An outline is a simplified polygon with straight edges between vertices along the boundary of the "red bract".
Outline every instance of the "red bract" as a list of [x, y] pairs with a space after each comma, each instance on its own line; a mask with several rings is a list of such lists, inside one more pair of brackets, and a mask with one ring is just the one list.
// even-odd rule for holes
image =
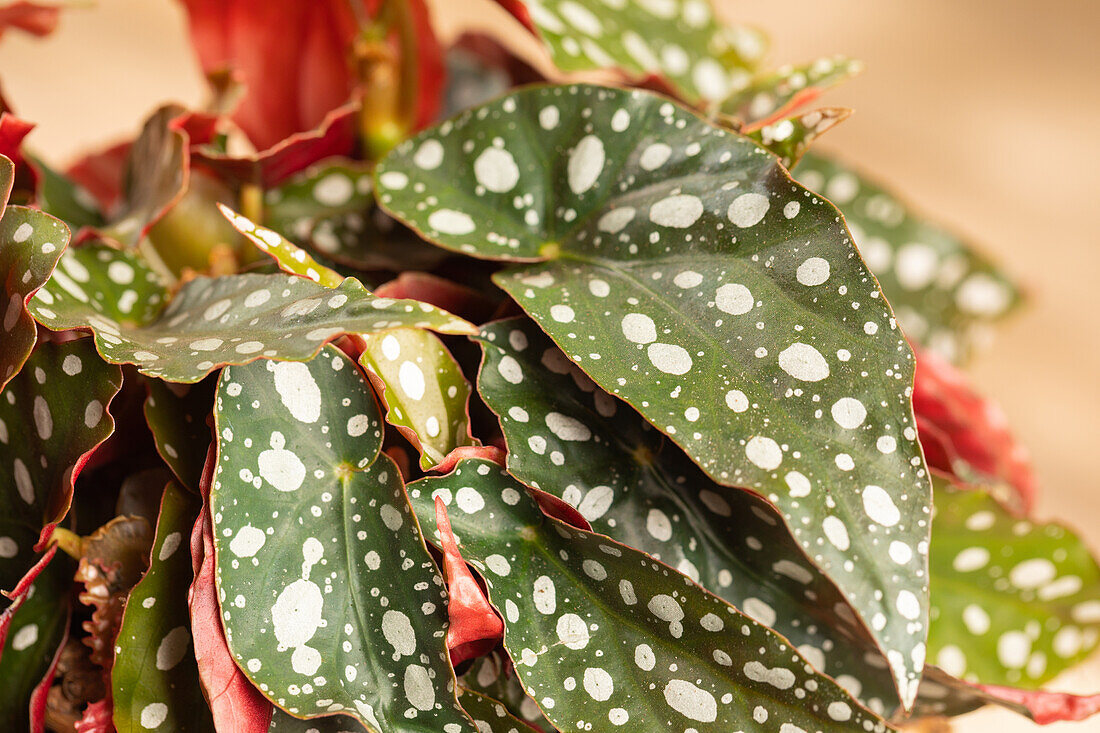
[[1011, 488], [1015, 507], [1025, 512], [1031, 509], [1036, 491], [1036, 483], [1026, 449], [1016, 441], [1000, 408], [974, 391], [962, 373], [932, 352], [919, 352], [913, 392], [913, 402], [920, 438], [930, 468], [949, 474], [963, 483], [1002, 483]]
[[440, 497], [435, 498], [436, 519], [444, 560], [443, 569], [448, 591], [448, 614], [450, 623], [447, 634], [447, 645], [454, 665], [483, 655], [498, 644], [503, 635], [503, 623], [493, 610], [480, 586], [474, 578], [462, 557], [453, 534], [445, 505]]
[[51, 33], [56, 28], [59, 19], [60, 7], [24, 1], [19, 1], [0, 6], [0, 37], [10, 28], [14, 28], [36, 36], [45, 36]]
[[[351, 47], [361, 29], [360, 18], [373, 18], [381, 4], [376, 0], [359, 0], [359, 9], [346, 0], [318, 0], [306, 4], [297, 0], [182, 0], [189, 14], [192, 41], [205, 74], [229, 71], [246, 87], [233, 118], [259, 149], [267, 148], [292, 135], [318, 126], [329, 112], [347, 101], [359, 82]], [[414, 59], [402, 59], [402, 63], [414, 63], [417, 71], [416, 126], [424, 126], [435, 116], [443, 77], [441, 52], [430, 25], [425, 4], [413, 1], [409, 8], [417, 45]]]
[[194, 579], [190, 589], [189, 600], [195, 659], [216, 729], [236, 731], [240, 733], [263, 733], [268, 730], [273, 710], [271, 703], [254, 687], [237, 666], [228, 647], [221, 620], [215, 577], [216, 569], [212, 531], [207, 506], [214, 464], [215, 446], [211, 444], [201, 484], [204, 506], [195, 524], [190, 541]]
[[1100, 694], [1083, 696], [1056, 692], [1022, 690], [1013, 688], [990, 685], [973, 685], [997, 701], [1003, 701], [1024, 707], [1035, 722], [1041, 725], [1066, 721], [1081, 721], [1100, 711]]

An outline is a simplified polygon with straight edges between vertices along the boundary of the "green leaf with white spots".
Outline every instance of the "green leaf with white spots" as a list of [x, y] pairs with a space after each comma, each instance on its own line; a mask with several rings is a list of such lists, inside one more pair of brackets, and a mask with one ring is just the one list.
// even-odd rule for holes
[[929, 639], [929, 661], [950, 674], [969, 681], [1033, 689], [1090, 655], [1100, 639], [1100, 568], [1082, 540], [1061, 524], [1032, 522], [1011, 515], [984, 491], [961, 491], [939, 484], [936, 489], [931, 558], [932, 618]]
[[21, 371], [0, 397], [0, 506], [5, 507], [0, 517], [0, 590], [10, 591], [40, 556], [34, 549], [45, 527], [60, 520], [67, 512], [72, 496], [74, 480], [91, 452], [112, 434], [115, 424], [107, 408], [122, 384], [121, 369], [101, 362], [88, 339], [59, 344], [45, 343], [38, 346]]
[[46, 283], [69, 241], [69, 231], [63, 223], [51, 216], [35, 209], [19, 206], [5, 206], [7, 191], [0, 180], [0, 279], [0, 339], [3, 343], [0, 353], [0, 391], [20, 369], [30, 354], [37, 336], [35, 323], [25, 306], [32, 296]]
[[[596, 383], [632, 404], [720, 484], [750, 488], [776, 505], [800, 545], [842, 590], [890, 657], [905, 705], [911, 701], [921, 666], [927, 619], [926, 563], [931, 490], [916, 436], [911, 401], [913, 358], [873, 277], [865, 268], [835, 207], [795, 183], [766, 150], [652, 94], [582, 85], [525, 90], [467, 113], [398, 146], [378, 167], [381, 203], [443, 246], [494, 260], [539, 260], [500, 271], [493, 277]], [[518, 365], [507, 364], [505, 378], [518, 385], [526, 378]], [[908, 558], [906, 570], [888, 554], [889, 547]]]
[[482, 693], [468, 689], [460, 688], [460, 702], [465, 710], [473, 719], [479, 730], [483, 733], [533, 733], [538, 730], [514, 715], [504, 704]]
[[1020, 289], [994, 261], [965, 239], [916, 214], [893, 193], [857, 171], [834, 160], [810, 152], [798, 165], [793, 174], [803, 185], [826, 196], [842, 210], [854, 240], [896, 312], [901, 327], [910, 339], [956, 363], [965, 359], [988, 328], [1018, 306], [1024, 298]]
[[367, 335], [363, 339], [365, 345], [359, 362], [378, 382], [380, 396], [387, 409], [386, 420], [397, 428], [421, 452], [420, 465], [424, 470], [436, 465], [457, 447], [479, 444], [470, 436], [468, 406], [471, 389], [458, 364], [437, 336], [426, 331], [415, 329], [398, 329], [384, 335]]
[[845, 108], [820, 108], [766, 125], [748, 134], [750, 138], [758, 142], [778, 156], [783, 166], [789, 170], [798, 162], [815, 140], [827, 131], [850, 116], [852, 110]]
[[464, 558], [482, 571], [491, 601], [506, 621], [504, 644], [517, 667], [520, 681], [559, 730], [669, 730], [689, 726], [700, 731], [774, 731], [778, 728], [841, 731], [885, 730], [884, 724], [862, 708], [831, 679], [818, 674], [784, 639], [648, 555], [594, 533], [582, 531], [544, 515], [523, 487], [495, 464], [481, 460], [463, 460], [449, 475], [424, 479], [409, 486], [417, 516], [426, 528], [435, 528], [433, 495], [448, 505], [452, 527]]
[[795, 66], [784, 66], [774, 71], [761, 74], [749, 84], [741, 88], [722, 101], [720, 109], [722, 115], [751, 126], [769, 123], [794, 111], [799, 107], [817, 98], [824, 90], [858, 74], [863, 68], [862, 62], [838, 56], [821, 58], [811, 63]]
[[219, 203], [218, 208], [234, 228], [246, 237], [260, 250], [271, 257], [284, 272], [307, 278], [324, 286], [332, 288], [339, 286], [345, 279], [341, 274], [315, 261], [305, 250], [300, 248], [275, 231], [264, 227], [258, 226], [250, 220]]
[[310, 362], [261, 362], [224, 369], [219, 384], [215, 410], [218, 450], [210, 500], [224, 623], [229, 647], [240, 667], [270, 700], [296, 717], [309, 718], [337, 712], [349, 714], [372, 731], [474, 731], [458, 704], [446, 644], [446, 591], [422, 540], [395, 463], [381, 453], [382, 419], [369, 387], [351, 359], [329, 346]]
[[188, 611], [188, 593], [192, 571], [188, 541], [201, 506], [198, 499], [173, 482], [164, 489], [148, 571], [129, 594], [116, 643], [115, 662], [111, 672], [114, 724], [119, 733], [149, 730], [178, 731], [214, 731], [213, 721], [202, 691], [194, 656]]
[[352, 161], [337, 160], [323, 163], [303, 172], [265, 194], [265, 225], [287, 238], [299, 243], [342, 265], [362, 270], [388, 269], [392, 270], [432, 268], [443, 260], [447, 254], [428, 244], [378, 210], [373, 191], [373, 167]]
[[151, 379], [147, 382], [148, 394], [143, 406], [145, 418], [153, 437], [157, 452], [182, 484], [186, 488], [197, 494], [209, 445], [211, 441], [211, 426], [207, 423], [213, 411], [213, 384], [208, 382], [192, 385], [180, 385]]
[[758, 31], [744, 26], [724, 26], [716, 18], [708, 0], [622, 0], [618, 2], [597, 2], [590, 0], [500, 0], [547, 48], [556, 66], [566, 72], [615, 68], [637, 79], [658, 76], [680, 96], [692, 102], [716, 103], [750, 83], [752, 70], [766, 49], [766, 41]]
[[187, 282], [163, 309], [157, 308], [167, 297], [167, 291], [156, 281], [154, 273], [131, 255], [98, 245], [67, 251], [50, 282], [32, 299], [31, 312], [40, 323], [53, 330], [92, 329], [99, 352], [108, 362], [136, 364], [143, 374], [175, 382], [196, 382], [223, 365], [247, 363], [260, 357], [299, 360], [311, 359], [325, 343], [344, 333], [372, 333], [407, 327], [425, 327], [445, 333], [472, 333], [473, 326], [439, 309], [417, 301], [376, 298], [352, 277], [336, 288], [327, 288], [305, 278], [276, 274], [249, 274], [215, 278], [199, 277]]
[[65, 639], [72, 607], [73, 574], [77, 566], [66, 554], [57, 552], [35, 580], [24, 601], [11, 618], [6, 639], [0, 653], [0, 720], [7, 731], [26, 731], [31, 729], [30, 700], [35, 688], [43, 681], [59, 648]]
[[344, 715], [334, 715], [321, 718], [313, 718], [306, 720], [296, 718], [276, 707], [273, 712], [270, 724], [268, 729], [270, 733], [368, 733], [367, 728], [365, 728], [355, 720]]
[[519, 681], [514, 669], [507, 673], [502, 670], [503, 661], [499, 660], [495, 654], [477, 661], [472, 669], [460, 679], [460, 688], [478, 692], [505, 705], [512, 714], [536, 730], [552, 733], [557, 730], [545, 717], [535, 701], [525, 691]]
[[[479, 394], [499, 417], [509, 450], [507, 461], [510, 472], [525, 483], [549, 492], [577, 507], [594, 529], [680, 570], [707, 589], [786, 637], [820, 670], [841, 681], [879, 714], [898, 705], [891, 675], [883, 672], [884, 659], [835, 586], [808, 560], [770, 505], [745, 491], [716, 484], [637, 413], [599, 388], [527, 319], [510, 319], [485, 326], [480, 337], [485, 356], [478, 378]], [[517, 385], [506, 378], [511, 363], [519, 366], [525, 378]], [[843, 526], [836, 525], [832, 537], [849, 544]]]

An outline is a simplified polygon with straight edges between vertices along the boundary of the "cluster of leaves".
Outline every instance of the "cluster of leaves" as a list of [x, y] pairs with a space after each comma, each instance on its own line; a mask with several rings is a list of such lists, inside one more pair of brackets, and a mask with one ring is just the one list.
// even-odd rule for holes
[[[133, 141], [92, 154], [66, 171], [54, 170], [21, 145], [29, 127], [0, 102], [0, 507], [0, 717], [7, 730], [458, 731], [609, 730], [877, 731], [994, 702], [1043, 722], [1086, 717], [1100, 701], [1038, 689], [1100, 642], [1100, 567], [1069, 529], [1028, 519], [1035, 480], [1009, 430], [958, 370], [976, 334], [1017, 304], [1017, 287], [972, 245], [918, 216], [880, 185], [807, 147], [849, 112], [808, 105], [859, 65], [838, 57], [767, 70], [761, 33], [720, 22], [704, 0], [500, 0], [564, 72], [613, 72], [621, 85], [521, 85], [546, 79], [487, 36], [464, 36], [444, 51], [420, 0], [276, 2], [185, 0], [193, 40], [213, 93], [209, 110], [157, 109]], [[57, 10], [21, 3], [0, 10], [0, 27], [32, 28]]]

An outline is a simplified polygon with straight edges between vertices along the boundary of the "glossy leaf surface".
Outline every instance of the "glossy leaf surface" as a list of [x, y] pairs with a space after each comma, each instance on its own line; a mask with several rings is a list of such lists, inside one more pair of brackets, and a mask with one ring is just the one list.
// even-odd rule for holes
[[39, 557], [35, 545], [48, 538], [49, 526], [61, 519], [69, 508], [75, 479], [92, 451], [112, 433], [115, 424], [107, 408], [123, 382], [119, 368], [102, 363], [87, 339], [60, 344], [42, 343], [0, 398], [0, 502], [6, 509], [0, 517], [0, 590], [11, 591]]
[[[717, 485], [632, 409], [601, 390], [527, 319], [510, 319], [485, 326], [480, 337], [485, 355], [478, 379], [479, 393], [499, 418], [509, 449], [508, 470], [520, 480], [549, 492], [577, 507], [593, 529], [661, 560], [762, 623], [785, 635], [815, 667], [841, 681], [879, 713], [897, 704], [891, 676], [882, 672], [883, 658], [838, 591], [803, 554], [772, 507], [748, 492]], [[505, 378], [510, 364], [517, 364], [525, 378], [517, 385]]]
[[929, 660], [948, 673], [976, 683], [1034, 688], [1087, 656], [1100, 641], [1100, 569], [1084, 543], [1065, 527], [1052, 523], [1035, 523], [1012, 516], [981, 490], [961, 491], [938, 485], [933, 526], [931, 577], [933, 613], [929, 642]]
[[469, 432], [468, 402], [471, 389], [459, 366], [438, 337], [426, 331], [417, 329], [398, 329], [386, 334], [365, 336], [360, 364], [376, 377], [381, 387], [380, 396], [387, 409], [386, 420], [400, 430], [421, 453], [420, 466], [426, 469], [439, 463], [456, 447], [478, 444]]
[[[585, 86], [525, 90], [461, 116], [398, 147], [378, 168], [382, 204], [443, 246], [487, 258], [541, 261], [500, 271], [493, 277], [591, 378], [639, 410], [720, 484], [749, 487], [776, 504], [800, 545], [839, 586], [891, 658], [904, 703], [911, 700], [923, 658], [927, 611], [926, 561], [930, 488], [916, 440], [910, 398], [913, 358], [872, 275], [864, 268], [835, 208], [794, 183], [767, 151], [651, 94]], [[505, 367], [517, 385], [525, 379], [521, 369]], [[428, 202], [419, 187], [439, 193]]]
[[114, 724], [119, 733], [149, 730], [178, 731], [214, 731], [213, 721], [201, 688], [194, 656], [188, 606], [188, 590], [193, 572], [187, 542], [200, 508], [199, 499], [174, 483], [169, 483], [164, 492], [148, 571], [130, 592], [118, 636], [115, 659], [111, 674]]
[[143, 407], [145, 417], [155, 442], [157, 452], [183, 485], [194, 493], [198, 493], [206, 454], [211, 441], [211, 427], [209, 423], [213, 408], [213, 386], [206, 382], [194, 385], [179, 385], [152, 379], [147, 382], [148, 394]]
[[488, 731], [492, 733], [533, 733], [537, 730], [514, 715], [500, 702], [479, 692], [467, 689], [460, 689], [460, 701], [464, 709], [474, 720], [480, 731]]
[[[0, 352], [0, 391], [19, 370], [29, 355], [36, 340], [36, 325], [24, 306], [39, 288], [45, 284], [69, 241], [69, 230], [57, 219], [40, 211], [20, 206], [4, 206], [11, 183], [10, 178], [4, 181], [4, 171], [0, 170], [0, 283], [0, 332], [4, 345]], [[0, 157], [0, 166], [7, 165], [10, 174], [10, 161]]]
[[294, 241], [340, 264], [362, 270], [420, 268], [431, 267], [444, 259], [447, 254], [426, 243], [378, 209], [374, 199], [373, 169], [351, 161], [336, 160], [322, 163], [299, 174], [265, 193], [265, 225]]
[[835, 160], [811, 153], [804, 157], [793, 173], [800, 183], [824, 195], [841, 209], [856, 244], [896, 312], [901, 325], [908, 338], [952, 361], [965, 360], [973, 346], [972, 341], [984, 328], [1007, 314], [1023, 300], [1021, 290], [993, 260], [975, 248], [974, 244], [922, 217], [880, 184]]
[[374, 731], [474, 730], [457, 703], [453, 677], [443, 636], [446, 628], [446, 594], [412, 516], [396, 464], [381, 454], [382, 422], [369, 387], [351, 360], [330, 346], [309, 362], [263, 362], [226, 368], [219, 383], [216, 410], [218, 457], [210, 499], [223, 615], [229, 647], [240, 666], [268, 698], [298, 718], [344, 711]]
[[861, 62], [843, 57], [819, 58], [811, 63], [794, 66], [787, 66], [758, 75], [752, 82], [737, 90], [723, 101], [720, 108], [722, 114], [740, 121], [751, 127], [760, 127], [776, 122], [817, 98], [825, 90], [859, 73], [863, 66]]
[[717, 102], [749, 83], [751, 69], [763, 54], [766, 46], [763, 36], [756, 31], [745, 27], [723, 27], [716, 19], [708, 0], [625, 0], [618, 2], [588, 2], [581, 0], [500, 0], [501, 4], [544, 42], [556, 66], [566, 72], [614, 68], [622, 70], [635, 78], [658, 77], [688, 101]]
[[31, 590], [11, 617], [5, 640], [0, 633], [0, 714], [0, 720], [11, 730], [30, 730], [33, 717], [30, 707], [32, 695], [48, 673], [56, 654], [66, 637], [72, 605], [72, 581], [75, 564], [65, 553], [56, 553], [32, 584]]
[[196, 382], [221, 365], [246, 363], [258, 358], [309, 359], [328, 341], [346, 332], [374, 332], [409, 326], [430, 328], [449, 333], [469, 333], [470, 325], [440, 310], [421, 303], [375, 298], [355, 279], [347, 279], [337, 288], [326, 288], [304, 278], [279, 275], [250, 274], [218, 278], [198, 277], [186, 283], [162, 311], [158, 307], [168, 295], [151, 270], [133, 257], [101, 246], [69, 251], [51, 281], [35, 297], [31, 308], [39, 322], [51, 329], [89, 328], [94, 332], [98, 351], [111, 363], [135, 363], [143, 374], [177, 382]]
[[852, 110], [844, 108], [820, 108], [763, 126], [747, 135], [778, 156], [782, 165], [789, 170], [794, 167], [816, 139], [849, 116]]
[[813, 729], [846, 730], [885, 729], [830, 679], [818, 675], [783, 639], [679, 574], [636, 550], [545, 516], [523, 487], [494, 463], [466, 459], [449, 475], [421, 480], [409, 486], [417, 514], [425, 528], [434, 527], [433, 495], [445, 502], [463, 556], [482, 572], [491, 600], [506, 621], [505, 645], [527, 690], [558, 729], [608, 731], [631, 722], [633, 730], [665, 730], [687, 725], [701, 731], [772, 731], [784, 725]]

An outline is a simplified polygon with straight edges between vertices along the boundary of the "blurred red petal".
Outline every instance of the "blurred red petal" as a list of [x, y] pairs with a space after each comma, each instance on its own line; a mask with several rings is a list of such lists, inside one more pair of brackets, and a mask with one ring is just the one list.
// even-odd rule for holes
[[60, 7], [56, 6], [24, 1], [19, 1], [0, 6], [0, 36], [11, 27], [39, 37], [48, 35], [58, 26]]
[[1012, 501], [1023, 513], [1030, 510], [1036, 494], [1036, 482], [1027, 453], [1011, 432], [1006, 419], [998, 406], [975, 391], [961, 372], [944, 360], [931, 352], [919, 352], [913, 394], [913, 402], [919, 434], [928, 464], [931, 468], [948, 474], [963, 483], [1001, 483], [1012, 489]]

